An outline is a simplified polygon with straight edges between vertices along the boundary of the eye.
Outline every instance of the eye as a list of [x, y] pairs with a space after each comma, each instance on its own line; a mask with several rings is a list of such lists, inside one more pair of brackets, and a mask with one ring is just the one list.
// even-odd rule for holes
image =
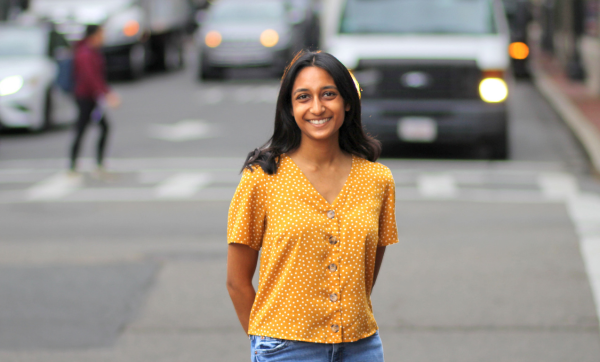
[[335, 97], [337, 94], [335, 92], [331, 91], [328, 91], [324, 92], [323, 96], [326, 97]]
[[306, 94], [301, 94], [297, 96], [296, 99], [297, 100], [303, 100], [308, 98], [308, 95]]

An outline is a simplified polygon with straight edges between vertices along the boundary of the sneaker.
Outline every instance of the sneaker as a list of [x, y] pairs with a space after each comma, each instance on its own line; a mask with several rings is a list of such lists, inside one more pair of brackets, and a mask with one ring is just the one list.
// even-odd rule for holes
[[82, 176], [82, 174], [74, 169], [69, 169], [66, 174], [69, 179], [76, 180], [81, 178]]
[[96, 179], [99, 180], [107, 182], [112, 182], [116, 180], [117, 178], [116, 174], [106, 171], [105, 167], [99, 166], [97, 169], [92, 172], [91, 176]]

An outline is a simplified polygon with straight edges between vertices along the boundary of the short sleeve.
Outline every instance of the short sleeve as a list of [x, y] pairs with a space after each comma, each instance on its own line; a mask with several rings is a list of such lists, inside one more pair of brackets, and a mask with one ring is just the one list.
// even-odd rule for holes
[[266, 176], [260, 167], [255, 167], [253, 171], [248, 170], [244, 170], [242, 177], [231, 202], [228, 214], [228, 223], [227, 236], [228, 244], [237, 243], [246, 245], [256, 250], [260, 250], [266, 225], [267, 196], [264, 183]]
[[379, 236], [378, 247], [394, 244], [398, 242], [398, 236], [395, 211], [395, 183], [391, 172], [386, 166], [385, 179], [385, 189], [383, 195], [379, 219]]

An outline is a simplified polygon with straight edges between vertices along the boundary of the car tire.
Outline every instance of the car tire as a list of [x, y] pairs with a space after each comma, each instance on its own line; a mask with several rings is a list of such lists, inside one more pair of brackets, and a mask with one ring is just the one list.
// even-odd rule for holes
[[490, 149], [490, 158], [493, 160], [508, 160], [510, 155], [510, 150], [508, 136], [504, 134], [495, 138], [491, 141], [489, 145]]
[[145, 44], [141, 43], [137, 43], [132, 46], [129, 50], [128, 57], [129, 62], [127, 72], [127, 77], [133, 80], [141, 78], [145, 74], [146, 70], [146, 61], [147, 55], [146, 48]]
[[162, 47], [162, 52], [161, 56], [160, 67], [164, 70], [168, 72], [173, 71], [180, 69], [184, 66], [184, 62], [183, 39], [179, 36], [174, 35], [165, 39], [165, 41]]
[[201, 80], [216, 80], [223, 79], [224, 77], [224, 69], [222, 68], [216, 67], [212, 67], [206, 64], [207, 62], [203, 59], [202, 58], [199, 71], [198, 78]]
[[45, 94], [44, 101], [42, 118], [40, 122], [36, 126], [32, 126], [30, 129], [31, 132], [40, 133], [46, 131], [52, 127], [54, 119], [53, 118], [53, 108], [52, 90], [48, 89]]

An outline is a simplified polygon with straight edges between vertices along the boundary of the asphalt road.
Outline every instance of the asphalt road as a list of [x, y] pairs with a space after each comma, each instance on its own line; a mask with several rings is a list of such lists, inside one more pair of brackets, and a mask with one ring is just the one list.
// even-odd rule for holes
[[[88, 133], [81, 165], [85, 178], [73, 183], [63, 176], [71, 133], [69, 129], [56, 129], [44, 134], [11, 133], [0, 136], [0, 361], [248, 361], [250, 344], [239, 326], [225, 289], [226, 215], [245, 154], [267, 140], [271, 130], [278, 81], [255, 79], [260, 73], [238, 72], [235, 79], [220, 83], [197, 83], [193, 66], [174, 74], [156, 74], [135, 83], [117, 82], [114, 88], [123, 96], [123, 107], [111, 113], [110, 169], [118, 175], [114, 183], [99, 182], [89, 176], [95, 130]], [[392, 169], [397, 183], [397, 214], [401, 243], [389, 248], [372, 298], [388, 361], [600, 361], [600, 338], [594, 294], [598, 279], [593, 240], [599, 240], [600, 186], [589, 175], [589, 162], [573, 137], [530, 83], [518, 82], [510, 92], [512, 161], [491, 162], [455, 158], [469, 155], [444, 150], [418, 149], [429, 157], [389, 159], [381, 160]]]

